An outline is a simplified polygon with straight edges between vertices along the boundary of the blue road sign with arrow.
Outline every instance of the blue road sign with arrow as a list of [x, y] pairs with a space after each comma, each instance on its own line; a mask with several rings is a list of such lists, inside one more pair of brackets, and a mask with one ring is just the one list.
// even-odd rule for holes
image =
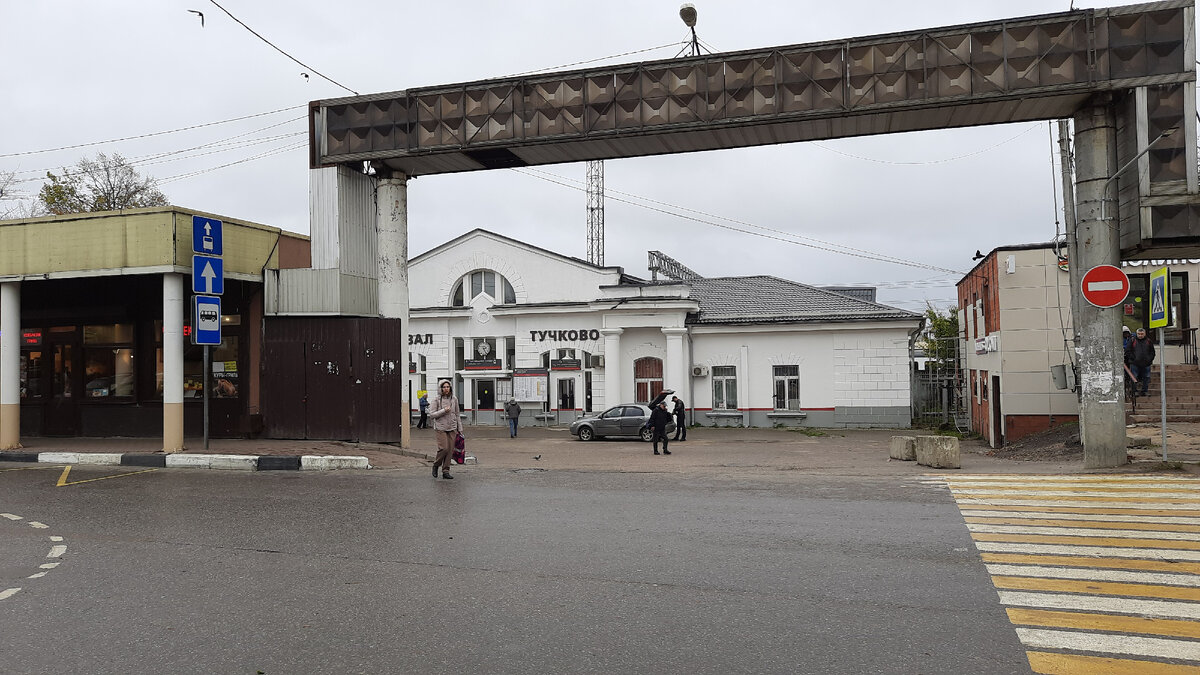
[[193, 229], [193, 251], [197, 253], [218, 256], [223, 255], [222, 226], [222, 221], [193, 215], [192, 225]]
[[198, 294], [219, 295], [223, 294], [223, 259], [218, 257], [199, 255], [193, 255], [193, 262], [192, 277], [193, 285], [192, 292]]

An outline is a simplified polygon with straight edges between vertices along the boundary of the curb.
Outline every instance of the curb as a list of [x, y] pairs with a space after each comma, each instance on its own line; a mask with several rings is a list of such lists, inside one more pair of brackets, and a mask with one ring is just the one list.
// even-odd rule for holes
[[262, 456], [250, 455], [131, 453], [26, 452], [14, 451], [0, 451], [0, 462], [28, 462], [87, 465], [112, 465], [166, 468], [201, 468], [205, 469], [261, 471], [274, 470], [316, 470], [367, 469], [371, 468], [365, 456], [323, 456], [303, 455], [291, 456], [269, 455]]

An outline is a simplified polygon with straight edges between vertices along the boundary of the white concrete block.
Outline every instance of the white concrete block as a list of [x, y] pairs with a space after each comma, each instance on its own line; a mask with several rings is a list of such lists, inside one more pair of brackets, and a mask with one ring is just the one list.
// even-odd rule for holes
[[916, 460], [918, 464], [935, 468], [961, 468], [959, 439], [951, 436], [918, 436], [916, 446]]
[[169, 468], [210, 468], [211, 464], [211, 455], [201, 454], [190, 454], [177, 453], [166, 455], [165, 466]]
[[892, 436], [890, 440], [890, 458], [903, 461], [915, 461], [916, 457], [915, 451], [916, 437], [910, 436]]
[[369, 469], [368, 458], [360, 456], [301, 456], [301, 470], [308, 470], [364, 469]]
[[46, 452], [37, 454], [39, 463], [94, 465], [120, 465], [121, 453], [88, 453], [66, 452]]

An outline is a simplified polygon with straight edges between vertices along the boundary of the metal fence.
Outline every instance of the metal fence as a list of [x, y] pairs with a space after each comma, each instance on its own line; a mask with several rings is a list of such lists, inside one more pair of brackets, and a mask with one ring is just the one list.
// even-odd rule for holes
[[914, 340], [910, 346], [910, 382], [913, 425], [923, 427], [952, 427], [965, 432], [969, 427], [969, 398], [965, 390], [967, 384], [963, 368], [963, 356], [960, 342], [957, 338], [939, 339], [921, 337]]

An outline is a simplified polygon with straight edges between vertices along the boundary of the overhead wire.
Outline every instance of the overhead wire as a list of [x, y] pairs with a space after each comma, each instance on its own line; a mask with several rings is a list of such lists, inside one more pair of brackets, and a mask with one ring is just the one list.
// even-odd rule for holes
[[559, 70], [576, 66], [589, 64], [621, 57], [663, 49], [669, 47], [679, 46], [679, 41], [662, 45], [636, 50], [629, 51], [614, 55], [581, 61], [545, 68], [502, 76], [503, 78], [517, 77], [551, 71]]
[[[605, 188], [605, 195], [616, 194], [664, 207], [698, 215], [707, 218], [715, 218], [739, 225], [816, 243], [821, 245], [843, 249], [847, 252], [860, 253], [882, 262], [889, 262], [950, 273], [962, 274], [956, 270], [931, 266], [918, 262], [840, 244], [803, 235], [751, 223], [673, 204], [610, 188]], [[518, 172], [543, 175], [579, 184], [578, 180], [535, 169], [525, 169]], [[617, 201], [643, 206], [632, 201], [613, 198]], [[582, 189], [574, 185], [567, 185], [575, 189]], [[676, 214], [670, 214], [679, 217], [687, 217]], [[698, 219], [697, 222], [708, 222]]]
[[211, 3], [252, 34], [289, 59], [329, 82], [355, 95], [359, 95], [358, 92], [334, 80], [306, 64], [300, 61], [253, 29], [214, 0], [210, 0]]
[[[605, 195], [612, 200], [663, 214], [720, 228], [823, 251], [871, 260], [949, 273], [961, 273], [955, 270], [922, 263], [884, 256], [870, 252], [856, 252], [834, 248], [841, 245], [825, 242], [821, 245], [778, 236], [695, 217], [689, 215], [632, 200], [608, 195], [618, 191], [606, 189]], [[536, 172], [525, 169], [514, 169], [514, 171], [569, 188], [582, 191], [586, 189], [565, 181], [571, 180], [543, 172]], [[666, 205], [672, 208], [682, 210], [689, 210], [673, 205]], [[722, 218], [711, 214], [704, 214], [711, 218]], [[653, 204], [653, 200], [644, 199]], [[789, 237], [794, 235], [787, 233]]]

